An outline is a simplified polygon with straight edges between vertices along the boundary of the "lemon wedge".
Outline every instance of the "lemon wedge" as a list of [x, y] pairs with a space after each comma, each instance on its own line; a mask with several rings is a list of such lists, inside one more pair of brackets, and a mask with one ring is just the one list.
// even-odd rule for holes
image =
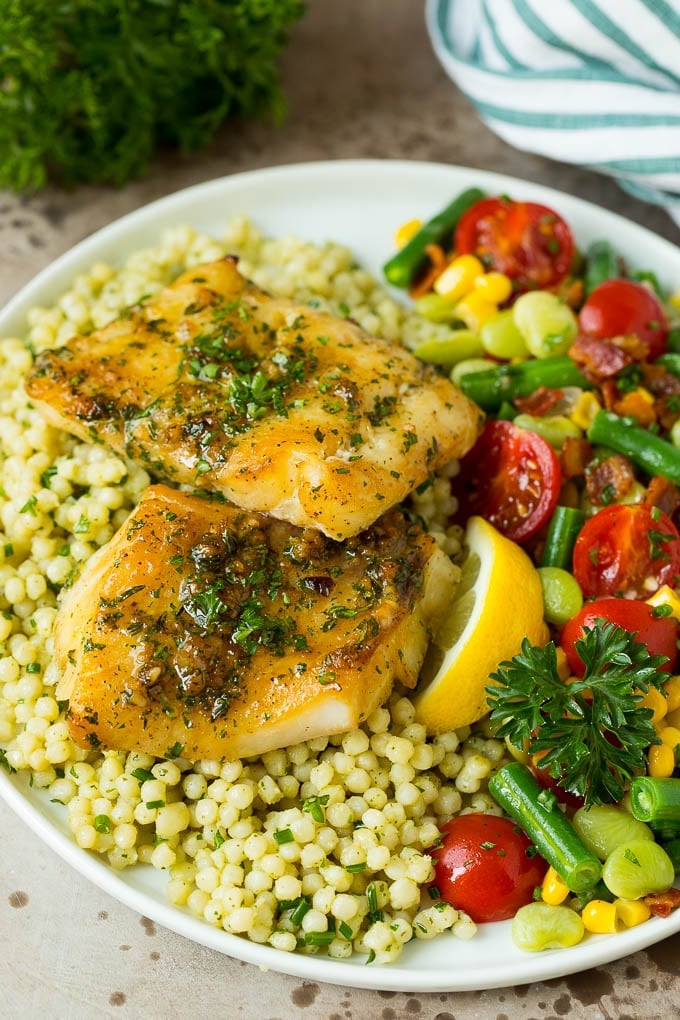
[[475, 516], [468, 521], [465, 538], [467, 554], [450, 612], [434, 638], [424, 665], [415, 699], [417, 718], [432, 734], [470, 724], [482, 718], [488, 710], [485, 688], [489, 683], [489, 674], [495, 671], [499, 663], [519, 652], [523, 638], [527, 636], [532, 644], [544, 644], [549, 636], [543, 617], [543, 598], [539, 576], [528, 555], [516, 544], [502, 535], [483, 518]]

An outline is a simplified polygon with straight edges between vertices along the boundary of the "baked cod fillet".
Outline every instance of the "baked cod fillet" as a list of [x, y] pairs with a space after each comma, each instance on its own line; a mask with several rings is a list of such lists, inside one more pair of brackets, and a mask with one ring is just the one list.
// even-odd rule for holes
[[475, 443], [482, 413], [448, 381], [400, 346], [368, 336], [356, 324], [265, 293], [241, 277], [233, 257], [196, 267], [107, 327], [39, 355], [26, 383], [28, 394], [49, 422], [87, 440], [103, 441], [161, 478], [221, 493], [237, 506], [268, 513], [299, 526], [314, 527], [339, 541], [363, 530], [449, 460], [463, 455]]
[[432, 538], [394, 509], [359, 536], [339, 545], [313, 529], [298, 529], [273, 518], [159, 485], [147, 489], [139, 505], [113, 539], [90, 559], [60, 605], [55, 632], [55, 655], [61, 674], [56, 696], [69, 701], [67, 719], [74, 738], [83, 746], [138, 750], [157, 755], [192, 759], [248, 756], [355, 727], [386, 699], [395, 680], [414, 687], [431, 635], [449, 606], [459, 573]]

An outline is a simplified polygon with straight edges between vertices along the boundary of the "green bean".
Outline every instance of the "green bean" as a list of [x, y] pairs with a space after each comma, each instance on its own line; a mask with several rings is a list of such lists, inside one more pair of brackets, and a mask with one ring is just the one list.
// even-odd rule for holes
[[674, 352], [669, 352], [657, 358], [655, 364], [664, 366], [669, 373], [677, 377], [680, 377], [680, 353]]
[[622, 417], [608, 411], [600, 410], [595, 416], [587, 434], [591, 442], [602, 444], [627, 457], [650, 475], [661, 475], [676, 484], [680, 484], [680, 451], [670, 443], [649, 431], [635, 424], [632, 419]]
[[491, 359], [475, 358], [471, 358], [460, 362], [454, 367], [451, 373], [451, 378], [454, 383], [464, 389], [462, 382], [463, 377], [472, 374], [484, 374], [496, 364]]
[[499, 365], [487, 370], [468, 373], [460, 384], [467, 396], [485, 410], [496, 411], [503, 401], [511, 401], [517, 397], [530, 395], [541, 386], [549, 388], [573, 386], [591, 390], [594, 386], [580, 372], [570, 357], [556, 357], [524, 361], [519, 363]]
[[680, 838], [675, 838], [663, 844], [664, 849], [668, 855], [673, 865], [676, 875], [680, 873]]
[[432, 244], [439, 244], [450, 238], [461, 217], [471, 206], [484, 197], [484, 192], [477, 188], [470, 188], [463, 192], [444, 209], [424, 224], [404, 247], [384, 264], [383, 271], [389, 282], [398, 287], [406, 288], [412, 283], [426, 260], [426, 246]]
[[580, 587], [573, 575], [566, 570], [558, 567], [538, 567], [538, 572], [542, 589], [544, 609], [544, 617], [548, 622], [560, 627], [579, 612], [583, 604], [583, 595]]
[[571, 565], [573, 547], [577, 536], [585, 522], [585, 515], [582, 510], [570, 507], [557, 506], [549, 524], [540, 566], [547, 567], [559, 567], [567, 570]]
[[680, 326], [674, 326], [669, 331], [667, 339], [668, 352], [680, 353]]
[[658, 843], [648, 840], [630, 840], [614, 849], [607, 858], [603, 866], [602, 877], [607, 887], [616, 897], [626, 899], [638, 899], [647, 895], [662, 892], [669, 888], [674, 880], [674, 866], [669, 856]]
[[616, 254], [611, 244], [607, 241], [600, 240], [592, 243], [588, 248], [586, 254], [586, 263], [584, 279], [586, 297], [601, 283], [608, 279], [619, 276], [619, 262]]
[[677, 825], [670, 823], [650, 823], [650, 827], [654, 834], [656, 841], [662, 845], [670, 841], [680, 837], [680, 830]]
[[665, 298], [664, 292], [659, 280], [657, 274], [650, 270], [639, 269], [629, 272], [629, 278], [636, 282], [649, 285], [662, 302]]
[[623, 809], [610, 805], [593, 805], [589, 808], [579, 808], [573, 815], [572, 824], [588, 848], [604, 861], [615, 848], [625, 842], [642, 839], [653, 840], [654, 836], [650, 828]]
[[613, 902], [615, 898], [601, 879], [593, 888], [583, 893], [575, 894], [571, 897], [569, 902], [571, 907], [575, 910], [582, 911], [587, 904], [594, 900], [603, 900], [606, 902]]
[[514, 916], [511, 929], [512, 940], [518, 948], [529, 951], [538, 951], [555, 948], [566, 948], [577, 944], [583, 939], [585, 928], [580, 915], [568, 907], [551, 905], [541, 902], [534, 902], [521, 907]]
[[635, 818], [653, 825], [672, 825], [680, 829], [680, 779], [674, 778], [660, 778], [648, 776], [637, 776], [632, 781], [630, 791], [630, 798], [631, 810]]
[[496, 413], [496, 419], [512, 421], [517, 417], [518, 413], [517, 409], [510, 403], [506, 401], [503, 401], [498, 409]]
[[535, 845], [541, 855], [557, 872], [570, 890], [578, 893], [589, 889], [594, 886], [600, 877], [602, 869], [599, 860], [584, 844], [569, 821], [559, 808], [555, 797], [542, 789], [528, 768], [519, 762], [513, 762], [502, 767], [489, 781], [489, 790], [494, 798], [522, 828]]

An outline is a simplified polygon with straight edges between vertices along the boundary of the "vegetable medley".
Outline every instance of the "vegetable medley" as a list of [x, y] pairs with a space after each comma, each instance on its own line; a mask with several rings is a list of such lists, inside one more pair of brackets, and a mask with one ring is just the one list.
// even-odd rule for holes
[[[119, 271], [98, 263], [51, 308], [30, 311], [28, 340], [4, 340], [0, 362], [2, 489], [0, 493], [0, 769], [22, 772], [64, 812], [77, 846], [99, 854], [116, 870], [144, 864], [166, 874], [169, 902], [216, 927], [287, 952], [324, 953], [336, 960], [361, 952], [369, 963], [392, 963], [411, 939], [471, 938], [480, 922], [512, 918], [515, 943], [530, 950], [575, 944], [588, 931], [614, 931], [676, 908], [680, 895], [671, 887], [680, 864], [680, 678], [678, 670], [680, 469], [680, 355], [672, 301], [647, 274], [634, 272], [603, 242], [580, 254], [563, 219], [549, 209], [472, 190], [425, 227], [402, 230], [401, 249], [386, 267], [388, 278], [413, 291], [417, 315], [385, 293], [344, 248], [265, 238], [246, 219], [232, 221], [222, 242], [174, 227], [157, 247], [134, 253]], [[483, 719], [487, 666], [483, 667], [477, 721], [431, 727], [423, 716], [422, 690], [413, 701], [400, 688], [355, 731], [299, 744], [244, 761], [189, 761], [75, 746], [55, 691], [56, 669], [51, 646], [59, 593], [126, 519], [150, 481], [147, 473], [95, 444], [80, 442], [47, 425], [27, 400], [22, 384], [34, 353], [106, 324], [136, 300], [174, 278], [178, 270], [228, 253], [238, 254], [244, 273], [262, 288], [356, 319], [369, 333], [404, 342], [452, 376], [487, 412], [485, 432], [457, 471], [454, 464], [409, 498], [430, 531], [461, 565], [460, 603], [477, 594], [485, 629], [496, 624], [496, 593], [533, 584], [528, 612], [538, 625], [532, 632], [515, 605], [514, 658], [478, 635], [476, 646], [494, 652], [488, 711]], [[605, 300], [599, 321], [587, 318], [603, 286], [616, 283], [638, 300]], [[467, 522], [468, 556], [464, 560], [459, 539]], [[454, 668], [456, 685], [470, 677]]]
[[539, 574], [551, 640], [544, 647], [524, 640], [520, 653], [498, 665], [487, 691], [492, 733], [504, 739], [516, 761], [501, 766], [489, 781], [489, 790], [510, 819], [464, 814], [445, 825], [436, 864], [436, 892], [478, 922], [513, 917], [513, 940], [528, 950], [576, 944], [586, 931], [604, 933], [639, 924], [654, 914], [664, 916], [680, 905], [680, 891], [672, 887], [680, 862], [680, 677], [677, 673], [680, 611], [680, 355], [680, 297], [664, 293], [654, 273], [628, 266], [605, 239], [580, 252], [567, 222], [555, 211], [538, 203], [485, 194], [472, 187], [429, 222], [409, 221], [397, 233], [398, 252], [383, 266], [388, 282], [408, 290], [422, 316], [450, 328], [417, 345], [415, 354], [438, 365], [488, 414], [482, 435], [450, 483], [458, 508], [451, 522], [462, 526], [477, 514], [530, 554]]

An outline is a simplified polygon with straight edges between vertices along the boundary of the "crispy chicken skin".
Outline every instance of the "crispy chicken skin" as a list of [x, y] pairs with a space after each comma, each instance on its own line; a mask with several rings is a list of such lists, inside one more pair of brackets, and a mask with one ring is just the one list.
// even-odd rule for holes
[[395, 679], [414, 687], [431, 635], [448, 609], [459, 573], [429, 535], [394, 509], [363, 533], [340, 544], [311, 529], [299, 529], [270, 517], [230, 506], [214, 499], [157, 485], [148, 487], [140, 503], [112, 540], [92, 557], [60, 606], [55, 634], [55, 654], [61, 676], [56, 696], [69, 701], [68, 720], [73, 736], [82, 746], [140, 750], [155, 755], [197, 759], [247, 756], [355, 727], [386, 699]]
[[301, 527], [313, 527], [338, 540], [360, 533], [446, 462], [463, 455], [473, 445], [481, 424], [481, 412], [449, 382], [400, 346], [368, 336], [356, 324], [264, 293], [241, 276], [232, 257], [194, 268], [108, 326], [87, 336], [75, 336], [63, 348], [39, 354], [27, 382], [27, 393], [49, 422], [87, 440], [102, 441], [146, 467], [154, 476], [220, 493], [239, 507], [267, 513]]

